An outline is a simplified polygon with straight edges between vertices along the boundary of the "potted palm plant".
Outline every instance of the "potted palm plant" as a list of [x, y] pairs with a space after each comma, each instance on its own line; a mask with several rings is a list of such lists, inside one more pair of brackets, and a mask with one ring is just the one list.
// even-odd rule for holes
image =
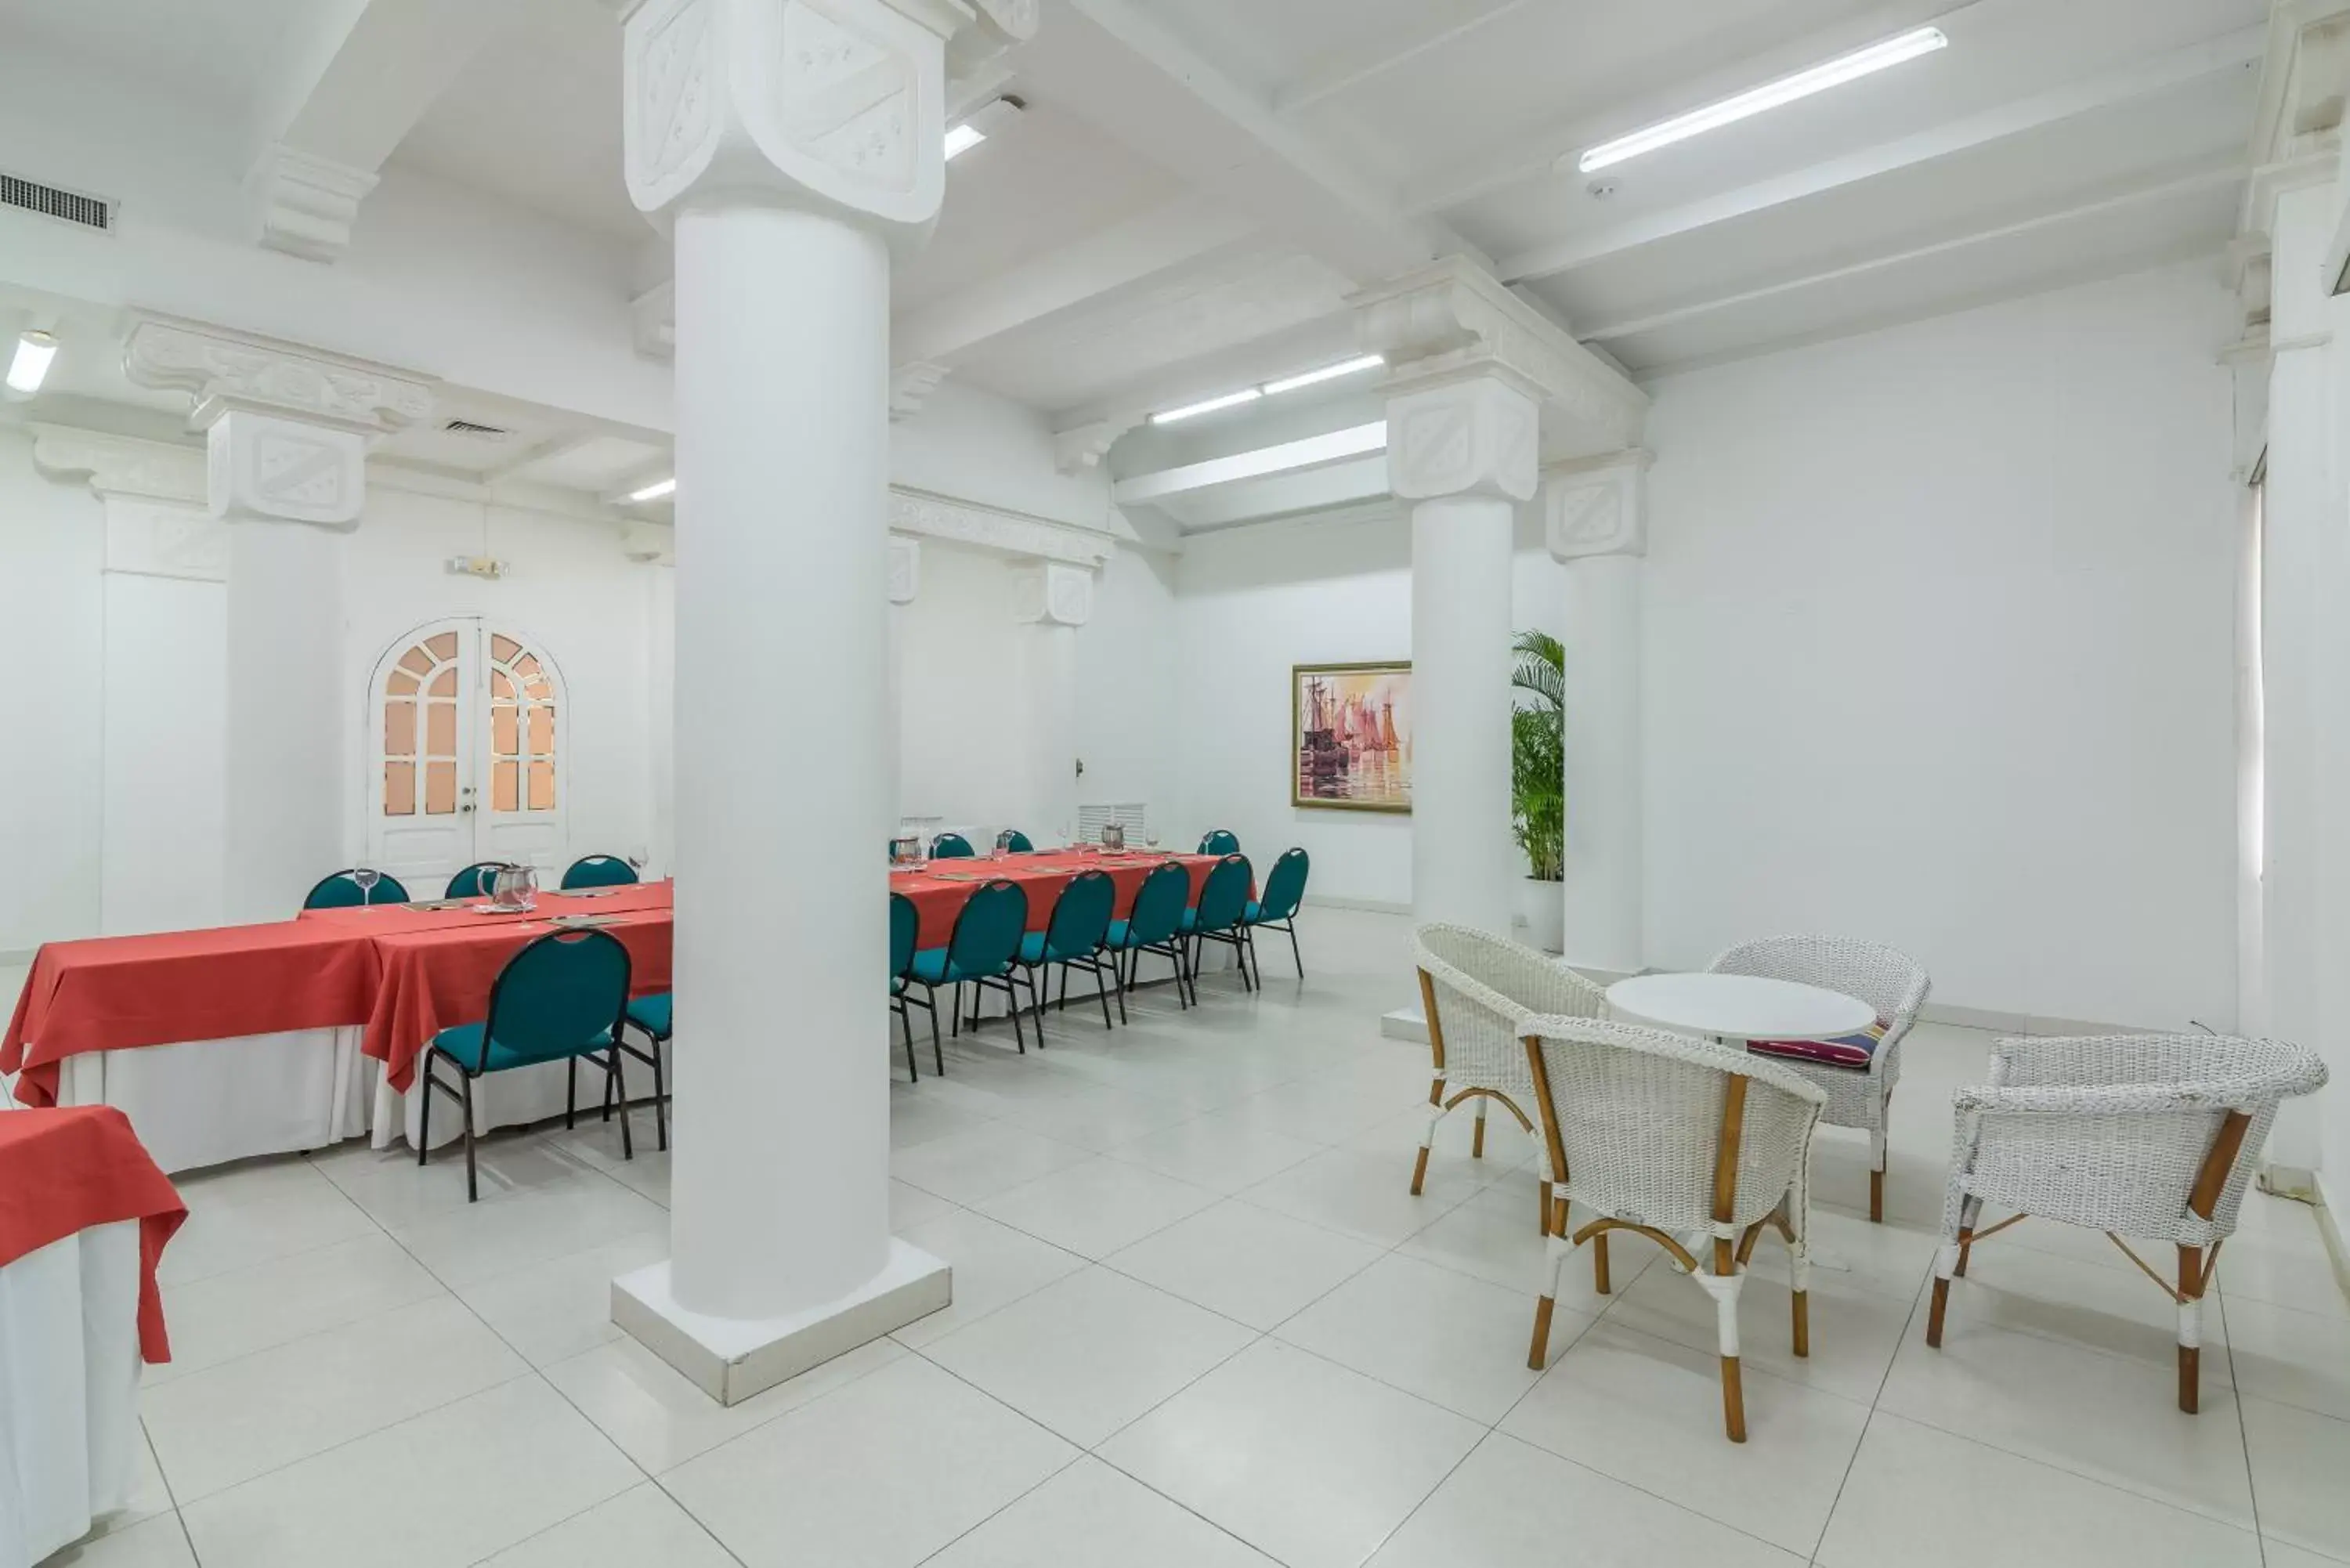
[[1555, 953], [1564, 946], [1564, 647], [1557, 639], [1537, 629], [1520, 632], [1513, 641], [1513, 834], [1529, 861], [1530, 872], [1520, 885], [1517, 915], [1526, 927], [1528, 944]]

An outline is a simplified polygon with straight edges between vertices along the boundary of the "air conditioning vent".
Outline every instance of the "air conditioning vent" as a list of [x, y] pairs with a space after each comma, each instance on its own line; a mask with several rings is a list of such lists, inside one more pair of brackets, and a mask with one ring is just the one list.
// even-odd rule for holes
[[0, 171], [0, 204], [102, 232], [110, 230], [113, 204], [102, 199], [36, 182]]
[[448, 432], [486, 440], [501, 440], [512, 433], [507, 430], [462, 419], [451, 419], [444, 423], [443, 430]]

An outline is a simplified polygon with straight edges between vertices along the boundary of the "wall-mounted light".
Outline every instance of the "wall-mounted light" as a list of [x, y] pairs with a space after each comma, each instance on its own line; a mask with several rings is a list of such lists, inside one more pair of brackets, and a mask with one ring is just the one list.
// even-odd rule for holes
[[38, 391], [49, 369], [57, 350], [57, 341], [52, 334], [40, 330], [26, 330], [19, 336], [5, 379], [5, 385], [12, 392], [27, 397]]

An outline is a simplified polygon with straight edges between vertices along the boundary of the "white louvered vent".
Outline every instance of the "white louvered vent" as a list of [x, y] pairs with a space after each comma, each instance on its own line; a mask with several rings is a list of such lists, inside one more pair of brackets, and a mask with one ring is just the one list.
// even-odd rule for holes
[[1078, 839], [1083, 842], [1098, 843], [1102, 827], [1113, 823], [1123, 825], [1129, 847], [1141, 847], [1148, 832], [1148, 807], [1146, 802], [1081, 805], [1079, 810]]
[[110, 230], [113, 204], [103, 199], [30, 181], [0, 171], [0, 204], [102, 232]]
[[501, 440], [512, 433], [507, 430], [459, 418], [447, 420], [442, 428], [447, 432], [486, 440]]

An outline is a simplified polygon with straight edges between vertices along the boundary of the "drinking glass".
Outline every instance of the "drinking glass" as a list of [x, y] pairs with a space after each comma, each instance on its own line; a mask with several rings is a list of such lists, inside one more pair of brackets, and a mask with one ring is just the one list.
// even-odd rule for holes
[[372, 868], [355, 868], [351, 877], [362, 893], [362, 905], [371, 904], [372, 890], [380, 881], [381, 872]]
[[995, 838], [991, 858], [1001, 859], [1010, 853], [1013, 840], [1012, 831], [1008, 828], [1000, 831]]

